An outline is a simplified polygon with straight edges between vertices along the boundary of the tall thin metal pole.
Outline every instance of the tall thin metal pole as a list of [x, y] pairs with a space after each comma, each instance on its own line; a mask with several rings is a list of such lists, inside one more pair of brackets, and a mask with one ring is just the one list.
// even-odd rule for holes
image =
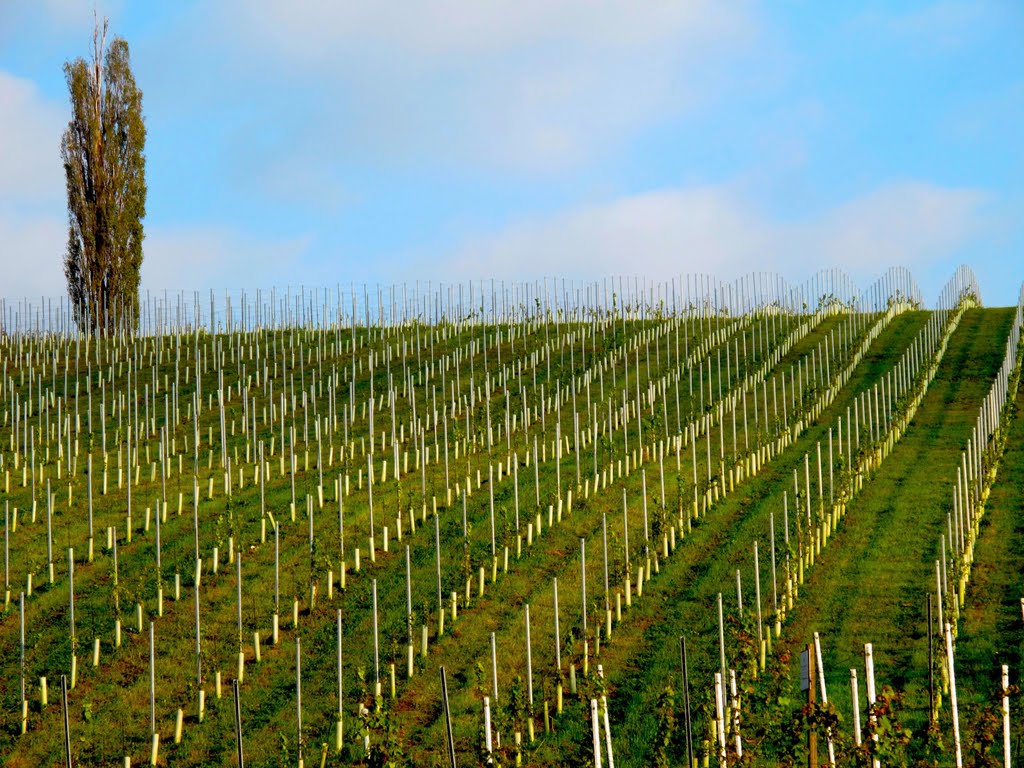
[[151, 621], [149, 627], [150, 678], [150, 692], [151, 736], [156, 733], [155, 708], [155, 653], [154, 630], [154, 622]]
[[234, 710], [235, 726], [237, 747], [238, 767], [244, 768], [243, 744], [242, 740], [241, 719], [240, 699], [239, 684], [237, 679], [233, 679]]
[[202, 686], [201, 640], [200, 607], [200, 562], [197, 558], [196, 579], [194, 594], [195, 620], [196, 660], [197, 687], [201, 692]]
[[448, 691], [445, 667], [441, 666], [439, 669], [441, 681], [443, 705], [445, 714], [445, 719], [448, 753], [451, 768], [456, 768], [456, 760], [454, 746], [454, 738], [450, 711]]
[[929, 683], [929, 721], [934, 720], [935, 714], [934, 664], [934, 650], [933, 627], [932, 604], [932, 596], [929, 592], [927, 606], [928, 634]]
[[302, 739], [302, 716], [301, 693], [301, 637], [296, 637], [296, 682], [297, 704], [297, 733], [298, 745], [297, 743], [299, 761], [301, 765], [303, 752], [302, 748], [303, 744]]
[[340, 740], [344, 732], [343, 717], [344, 710], [345, 692], [343, 685], [343, 679], [341, 673], [342, 654], [341, 645], [341, 608], [338, 608], [338, 735]]
[[378, 604], [377, 591], [377, 581], [373, 578], [372, 584], [373, 620], [374, 660], [375, 686], [375, 696], [381, 696], [381, 687], [379, 674], [380, 670], [378, 630], [378, 613], [377, 608]]
[[20, 677], [21, 703], [26, 700], [25, 661], [25, 593], [22, 591], [19, 596], [20, 635]]
[[61, 675], [61, 688], [63, 716], [64, 734], [64, 741], [66, 761], [67, 768], [72, 768], [71, 749], [67, 695], [67, 679], [66, 675]]

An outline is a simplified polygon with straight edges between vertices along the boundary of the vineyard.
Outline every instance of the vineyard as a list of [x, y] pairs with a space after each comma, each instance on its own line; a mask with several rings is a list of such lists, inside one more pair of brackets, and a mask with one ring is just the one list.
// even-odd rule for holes
[[893, 268], [864, 290], [833, 269], [797, 286], [763, 273], [726, 284], [702, 275], [661, 282], [623, 280], [353, 287], [248, 295], [143, 297], [139, 327], [106, 337], [81, 335], [65, 307], [0, 303], [0, 499], [4, 512], [4, 598], [0, 623], [0, 752], [7, 766], [75, 765], [430, 766], [1008, 765], [1023, 757], [1024, 717], [1018, 689], [1024, 646], [1024, 394], [1019, 387], [1024, 291], [1016, 308], [985, 308], [972, 272], [961, 267], [929, 309], [909, 272]]

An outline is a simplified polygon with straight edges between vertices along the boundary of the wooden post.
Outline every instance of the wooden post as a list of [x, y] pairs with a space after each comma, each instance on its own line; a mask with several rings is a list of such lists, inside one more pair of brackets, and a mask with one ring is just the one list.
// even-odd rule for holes
[[[807, 658], [807, 686], [808, 703], [813, 706], [816, 702], [816, 693], [817, 679], [815, 651], [813, 644], [807, 644], [805, 651]], [[809, 768], [818, 768], [817, 739], [816, 729], [812, 727], [809, 731], [808, 736], [808, 762]]]

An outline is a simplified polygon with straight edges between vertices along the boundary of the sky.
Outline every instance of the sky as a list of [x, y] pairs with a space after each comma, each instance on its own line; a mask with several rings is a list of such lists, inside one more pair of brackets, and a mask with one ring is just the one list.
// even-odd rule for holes
[[986, 305], [1016, 304], [1024, 272], [1024, 5], [1015, 0], [912, 2], [776, 2], [557, 0], [377, 0], [232, 0], [162, 3], [115, 0], [0, 0], [0, 297], [62, 296], [67, 213], [59, 144], [70, 110], [62, 65], [89, 52], [95, 10], [129, 45], [147, 125], [147, 208], [142, 289], [226, 290], [422, 280], [580, 278], [638, 274], [656, 280], [698, 271], [729, 279], [754, 271], [775, 271], [797, 283], [823, 267], [841, 267], [864, 287], [891, 265], [908, 266], [930, 305], [958, 263], [975, 269]]

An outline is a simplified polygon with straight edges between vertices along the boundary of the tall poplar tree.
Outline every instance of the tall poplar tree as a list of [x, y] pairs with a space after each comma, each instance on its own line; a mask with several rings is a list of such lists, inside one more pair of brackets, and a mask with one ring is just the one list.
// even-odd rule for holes
[[142, 265], [146, 192], [144, 148], [146, 133], [142, 112], [142, 94], [132, 73], [128, 44], [118, 36], [106, 47], [107, 21], [94, 28], [92, 60], [76, 59], [63, 65], [73, 113], [61, 142], [61, 154], [66, 176], [69, 230], [64, 270], [77, 324], [82, 330], [103, 334], [134, 329], [138, 322], [140, 269]]

